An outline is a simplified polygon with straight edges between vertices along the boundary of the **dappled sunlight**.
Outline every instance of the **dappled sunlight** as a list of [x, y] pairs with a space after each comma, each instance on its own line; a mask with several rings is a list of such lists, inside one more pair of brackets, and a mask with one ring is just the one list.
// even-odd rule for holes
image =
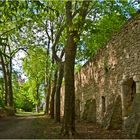
[[17, 112], [15, 115], [18, 117], [23, 117], [28, 119], [29, 118], [36, 118], [37, 117], [44, 116], [44, 112], [38, 112], [40, 113], [34, 112]]

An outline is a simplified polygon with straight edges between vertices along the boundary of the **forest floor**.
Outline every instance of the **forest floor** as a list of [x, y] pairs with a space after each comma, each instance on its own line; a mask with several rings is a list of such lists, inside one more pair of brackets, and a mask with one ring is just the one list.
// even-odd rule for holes
[[[3, 139], [61, 139], [66, 138], [64, 139], [68, 138], [61, 135], [60, 136], [61, 124], [55, 122], [47, 116], [41, 115], [42, 114], [36, 115], [34, 115], [28, 114], [23, 116], [21, 115], [20, 115], [12, 117], [0, 118], [0, 138]], [[78, 133], [78, 135], [72, 138], [82, 139], [125, 139], [123, 138], [127, 139], [130, 138], [121, 131], [119, 130], [104, 130], [100, 128], [97, 124], [84, 122], [76, 122], [76, 129]]]

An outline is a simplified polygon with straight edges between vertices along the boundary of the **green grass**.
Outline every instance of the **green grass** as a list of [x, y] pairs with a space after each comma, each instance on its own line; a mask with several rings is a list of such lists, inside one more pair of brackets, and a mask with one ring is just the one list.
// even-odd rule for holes
[[18, 111], [17, 113], [16, 111], [16, 116], [32, 116], [43, 115], [45, 113], [43, 112], [38, 112], [40, 113], [34, 112], [30, 112]]

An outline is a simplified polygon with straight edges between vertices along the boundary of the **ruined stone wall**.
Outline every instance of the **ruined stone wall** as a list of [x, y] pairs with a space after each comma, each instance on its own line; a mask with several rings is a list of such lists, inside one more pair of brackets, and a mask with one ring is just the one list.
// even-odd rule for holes
[[[77, 117], [81, 119], [85, 119], [89, 121], [95, 121], [101, 124], [106, 128], [113, 127], [117, 127], [111, 125], [116, 123], [116, 125], [120, 123], [121, 125], [121, 117], [123, 120], [123, 107], [126, 101], [123, 101], [122, 88], [122, 82], [127, 80], [132, 79], [132, 80], [140, 74], [140, 16], [138, 16], [133, 19], [129, 20], [122, 28], [119, 33], [112, 37], [108, 44], [99, 50], [95, 56], [84, 65], [80, 72], [76, 74], [75, 79], [76, 101], [77, 105], [76, 106], [76, 113]], [[125, 93], [129, 95], [130, 90]]]

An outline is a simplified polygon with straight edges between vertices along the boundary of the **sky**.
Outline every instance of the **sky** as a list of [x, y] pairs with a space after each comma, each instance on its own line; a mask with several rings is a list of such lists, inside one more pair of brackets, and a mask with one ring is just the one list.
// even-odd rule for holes
[[26, 53], [23, 51], [21, 50], [17, 53], [16, 54], [12, 61], [13, 65], [13, 70], [17, 71], [17, 72], [21, 73], [21, 78], [26, 79], [27, 79], [27, 78], [24, 73], [23, 71], [22, 62], [24, 57], [25, 59]]

